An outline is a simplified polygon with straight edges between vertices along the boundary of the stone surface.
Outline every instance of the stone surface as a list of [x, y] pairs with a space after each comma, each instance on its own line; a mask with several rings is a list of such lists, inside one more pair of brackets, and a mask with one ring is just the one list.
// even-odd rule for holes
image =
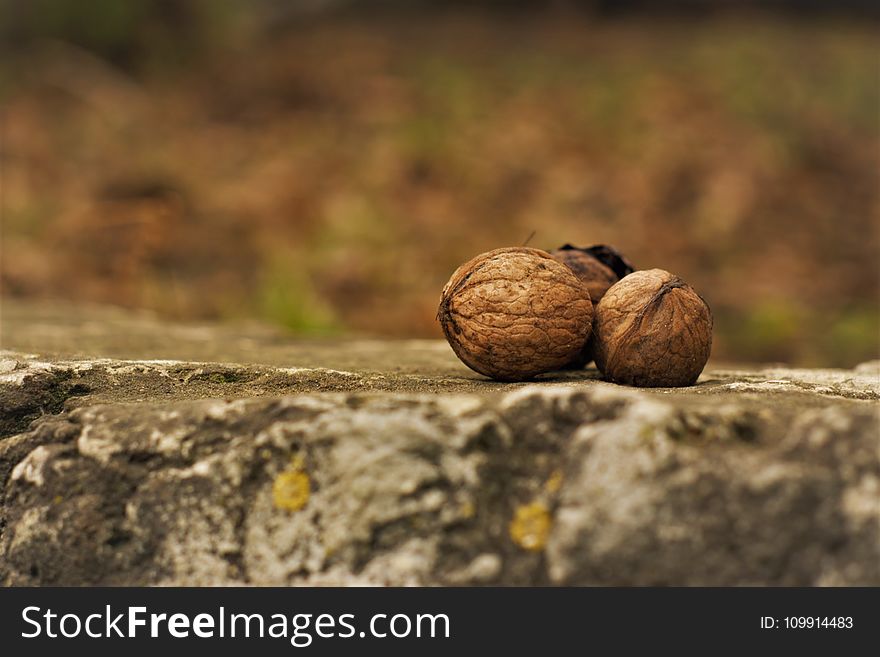
[[119, 311], [5, 304], [2, 309], [0, 368], [0, 582], [9, 585], [149, 584], [213, 584], [880, 585], [880, 362], [868, 363], [849, 371], [710, 366], [693, 388], [637, 390], [601, 382], [595, 369], [551, 374], [532, 384], [502, 384], [484, 379], [460, 364], [444, 341], [296, 341], [260, 327], [181, 326]]

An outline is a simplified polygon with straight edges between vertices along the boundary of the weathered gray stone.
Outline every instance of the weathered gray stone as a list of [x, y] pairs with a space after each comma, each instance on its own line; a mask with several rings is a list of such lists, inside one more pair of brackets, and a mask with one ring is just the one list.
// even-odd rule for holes
[[765, 584], [794, 585], [850, 585], [880, 582], [880, 475], [876, 416], [871, 412], [844, 412], [834, 407], [807, 411], [787, 428], [743, 416], [741, 425], [730, 424], [737, 410], [701, 417], [679, 416], [672, 406], [640, 402], [611, 421], [584, 426], [574, 436], [569, 450], [570, 482], [563, 488], [548, 549], [549, 574], [556, 583], [687, 585]]
[[[695, 388], [639, 390], [601, 383], [595, 370], [551, 374], [532, 384], [500, 384], [483, 379], [458, 363], [445, 344], [432, 341], [322, 343], [313, 350], [275, 336], [269, 354], [255, 365], [142, 359], [136, 348], [96, 359], [92, 329], [73, 328], [50, 357], [0, 352], [0, 582], [8, 585], [109, 584], [554, 584], [676, 584], [880, 585], [880, 368], [876, 362], [850, 370], [708, 369]], [[29, 348], [29, 341], [5, 334], [4, 347]]]

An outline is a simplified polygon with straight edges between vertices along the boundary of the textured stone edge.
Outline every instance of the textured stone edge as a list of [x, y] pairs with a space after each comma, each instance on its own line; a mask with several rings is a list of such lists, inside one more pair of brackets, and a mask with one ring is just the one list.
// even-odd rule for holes
[[213, 400], [88, 406], [38, 423], [31, 431], [0, 441], [0, 481], [3, 497], [0, 524], [0, 580], [7, 584], [621, 584], [728, 584], [836, 585], [880, 583], [880, 451], [876, 405], [826, 403], [811, 409], [748, 408], [734, 402], [703, 408], [679, 408], [671, 399], [608, 386], [534, 386], [497, 396], [343, 393], [232, 401]]

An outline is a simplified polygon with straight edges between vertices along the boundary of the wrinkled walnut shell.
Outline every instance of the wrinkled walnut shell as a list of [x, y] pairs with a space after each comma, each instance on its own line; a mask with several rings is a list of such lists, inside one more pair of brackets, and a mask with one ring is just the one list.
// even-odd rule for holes
[[[577, 247], [567, 244], [550, 252], [553, 257], [568, 266], [582, 282], [587, 285], [594, 306], [600, 301], [609, 288], [621, 279], [634, 271], [633, 266], [615, 249], [607, 245], [596, 245], [589, 247]], [[576, 358], [566, 365], [566, 369], [581, 369], [593, 359], [593, 335]]]
[[612, 247], [605, 245], [596, 245], [589, 247], [575, 247], [570, 244], [566, 244], [550, 253], [553, 257], [566, 265], [587, 285], [593, 303], [597, 304], [612, 285], [635, 270], [632, 265], [618, 252]]
[[645, 387], [673, 387], [693, 385], [705, 366], [711, 351], [713, 319], [709, 307], [696, 291], [676, 276], [659, 268], [630, 274], [610, 288], [596, 308], [594, 347], [595, 363], [605, 378], [613, 382]]
[[437, 316], [448, 342], [462, 362], [477, 372], [501, 381], [527, 380], [541, 373], [560, 369], [582, 350], [590, 335], [593, 311], [588, 289], [568, 268], [542, 250], [521, 247], [498, 249], [479, 255], [458, 268], [444, 288]]

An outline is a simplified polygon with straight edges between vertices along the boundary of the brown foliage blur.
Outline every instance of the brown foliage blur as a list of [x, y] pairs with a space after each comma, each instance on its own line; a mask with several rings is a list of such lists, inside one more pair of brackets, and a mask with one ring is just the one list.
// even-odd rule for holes
[[706, 298], [716, 315], [715, 357], [748, 361], [773, 359], [813, 365], [849, 365], [878, 355], [878, 323], [878, 78], [876, 25], [836, 19], [729, 18], [699, 21], [591, 20], [586, 16], [423, 15], [307, 21], [273, 33], [240, 28], [181, 67], [163, 65], [129, 74], [84, 49], [57, 41], [35, 45], [8, 62], [0, 77], [4, 108], [2, 149], [3, 295], [60, 298], [152, 308], [174, 318], [259, 317], [308, 333], [349, 332], [396, 336], [440, 336], [435, 317], [440, 290], [455, 266], [484, 250], [520, 244], [535, 230], [532, 247], [613, 243], [639, 268], [663, 267], [680, 275]]

